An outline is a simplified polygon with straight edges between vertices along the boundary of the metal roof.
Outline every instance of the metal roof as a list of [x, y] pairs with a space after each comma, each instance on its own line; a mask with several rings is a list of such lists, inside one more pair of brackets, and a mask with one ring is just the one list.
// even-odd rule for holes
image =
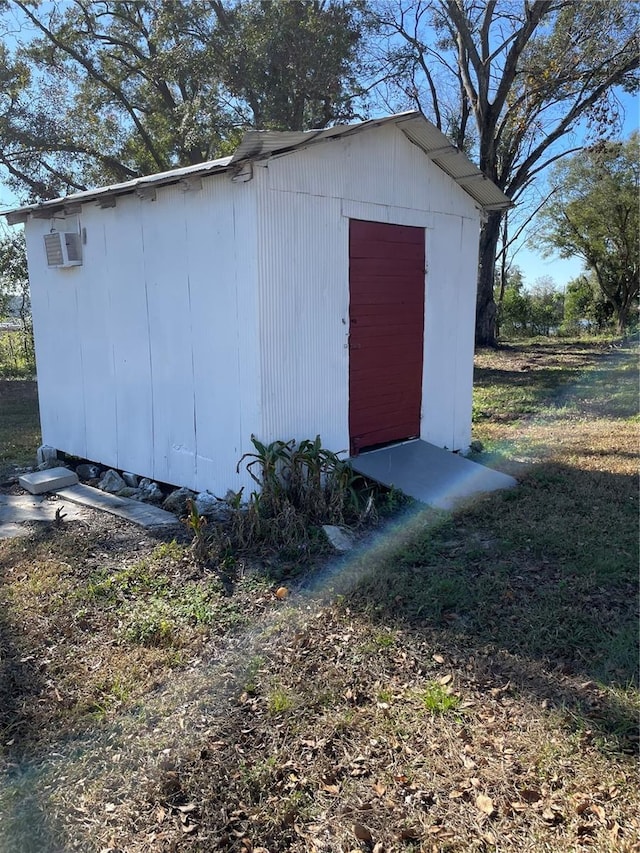
[[135, 193], [143, 194], [161, 186], [183, 183], [188, 187], [190, 181], [218, 173], [240, 171], [247, 162], [265, 159], [275, 155], [284, 155], [325, 140], [347, 136], [390, 123], [394, 124], [440, 168], [485, 210], [506, 209], [512, 205], [511, 200], [491, 181], [430, 122], [420, 112], [412, 111], [349, 125], [341, 125], [321, 130], [287, 132], [271, 131], [248, 131], [232, 156], [138, 178], [125, 182], [76, 193], [60, 198], [14, 208], [0, 212], [12, 224], [25, 221], [29, 215], [42, 216], [77, 212], [80, 205], [96, 201], [103, 206], [112, 206], [117, 196]]

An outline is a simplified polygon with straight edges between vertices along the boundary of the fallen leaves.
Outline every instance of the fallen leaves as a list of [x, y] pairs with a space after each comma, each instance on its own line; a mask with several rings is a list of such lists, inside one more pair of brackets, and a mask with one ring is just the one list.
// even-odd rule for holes
[[482, 793], [481, 793], [476, 797], [475, 804], [478, 809], [485, 814], [490, 817], [494, 814], [496, 810], [492, 799], [488, 796]]
[[386, 792], [386, 786], [376, 780], [373, 784], [373, 788], [378, 797], [383, 797]]
[[372, 843], [373, 839], [372, 833], [367, 827], [362, 824], [358, 823], [354, 823], [353, 828], [353, 832], [355, 836], [358, 840], [368, 844]]
[[[276, 620], [256, 645], [238, 649], [238, 666], [223, 659], [216, 671], [221, 646], [197, 647], [193, 655], [220, 674], [220, 690], [211, 690], [211, 679], [193, 689], [195, 667], [175, 668], [176, 683], [186, 674], [170, 730], [170, 716], [157, 716], [176, 747], [176, 762], [162, 785], [154, 783], [153, 798], [146, 812], [148, 849], [215, 849], [255, 853], [296, 848], [314, 853], [355, 848], [360, 853], [409, 850], [526, 849], [526, 839], [534, 835], [558, 849], [623, 849], [634, 835], [625, 758], [597, 755], [595, 749], [576, 749], [556, 719], [535, 709], [541, 697], [490, 648], [471, 653], [405, 631], [402, 648], [373, 646], [371, 627], [354, 615], [325, 608], [300, 614], [290, 604], [294, 594], [269, 582], [259, 594]], [[469, 712], [431, 720], [415, 713], [426, 682], [439, 684], [442, 693], [459, 692]], [[116, 790], [108, 790], [94, 812], [111, 831], [130, 819], [132, 802]], [[287, 722], [267, 713], [267, 699], [276, 684], [296, 697], [296, 706]], [[128, 750], [117, 744], [124, 768]], [[555, 690], [550, 692], [554, 707], [560, 707]], [[433, 653], [434, 641], [443, 652]]]

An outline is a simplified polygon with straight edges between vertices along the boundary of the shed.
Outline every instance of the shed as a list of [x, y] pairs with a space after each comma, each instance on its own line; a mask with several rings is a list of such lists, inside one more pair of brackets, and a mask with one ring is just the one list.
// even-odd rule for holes
[[25, 222], [43, 440], [60, 451], [168, 483], [219, 494], [251, 483], [236, 466], [254, 434], [264, 442], [320, 437], [327, 449], [352, 453], [416, 437], [448, 450], [465, 450], [470, 444], [475, 304], [479, 229], [484, 211], [508, 207], [509, 199], [419, 113], [409, 112], [346, 126], [307, 132], [248, 132], [233, 156], [6, 211], [9, 223]]

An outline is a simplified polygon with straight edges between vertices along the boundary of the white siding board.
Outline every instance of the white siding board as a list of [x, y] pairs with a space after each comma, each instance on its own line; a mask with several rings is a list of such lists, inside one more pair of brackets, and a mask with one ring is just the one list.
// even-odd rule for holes
[[[227, 226], [228, 210], [221, 215], [218, 180], [204, 182], [202, 191], [186, 194], [185, 201], [189, 211], [187, 222], [187, 262], [189, 288], [192, 353], [192, 370], [195, 394], [194, 417], [196, 441], [196, 463], [192, 488], [204, 489], [220, 482], [220, 469], [226, 460], [220, 460], [220, 452], [233, 442], [237, 419], [236, 406], [230, 395], [229, 383], [233, 380], [233, 375], [220, 360], [220, 347], [234, 348], [235, 317], [232, 311], [233, 292], [230, 283], [229, 257], [222, 247], [232, 239], [232, 233]], [[226, 408], [222, 404], [226, 396], [230, 398]], [[226, 324], [220, 324], [221, 318], [226, 318]]]
[[[475, 308], [475, 281], [474, 258], [477, 267], [477, 222], [448, 216], [438, 218], [427, 242], [427, 267], [425, 313], [425, 346], [421, 437], [426, 441], [451, 450], [466, 449], [469, 443], [458, 443], [468, 432], [461, 420], [456, 431], [456, 417], [462, 418], [465, 407], [464, 398], [471, 400], [473, 352], [473, 324], [469, 327], [469, 318]], [[474, 308], [461, 309], [461, 287], [464, 292], [462, 299], [470, 300]], [[470, 333], [472, 339], [470, 348], [467, 340]]]
[[348, 450], [348, 251], [348, 222], [340, 214], [339, 200], [271, 190], [262, 194], [259, 241], [261, 262], [260, 294], [263, 430], [261, 438], [265, 441], [314, 438], [319, 433], [324, 445], [336, 451]]
[[81, 346], [83, 375], [84, 418], [86, 437], [85, 452], [77, 454], [98, 461], [104, 460], [114, 465], [117, 458], [117, 432], [115, 394], [115, 377], [110, 342], [117, 319], [110, 315], [109, 277], [106, 273], [107, 256], [104, 222], [89, 209], [80, 224], [87, 229], [87, 241], [83, 248], [83, 267], [78, 289], [79, 324], [77, 332]]
[[463, 218], [457, 287], [456, 330], [456, 350], [457, 354], [456, 373], [456, 382], [453, 449], [467, 450], [471, 442], [473, 370], [474, 366], [476, 300], [477, 286], [479, 238], [479, 222]]
[[194, 389], [188, 277], [186, 273], [186, 245], [184, 195], [180, 190], [169, 189], [157, 194], [156, 202], [142, 202], [140, 207], [151, 363], [151, 396], [154, 430], [152, 475], [154, 479], [171, 483], [193, 482], [195, 465]]
[[237, 337], [235, 357], [237, 362], [238, 380], [234, 393], [240, 402], [240, 412], [239, 429], [233, 449], [232, 488], [237, 489], [244, 487], [249, 491], [256, 485], [243, 466], [237, 474], [236, 467], [243, 454], [254, 450], [250, 436], [260, 428], [262, 414], [261, 387], [262, 367], [260, 360], [260, 327], [258, 273], [261, 263], [258, 251], [257, 183], [230, 184], [234, 200], [234, 257]]
[[255, 300], [256, 248], [251, 236], [255, 231], [255, 199], [247, 185], [231, 183], [226, 177], [204, 181], [201, 192], [185, 194], [187, 209], [187, 263], [189, 283], [192, 353], [195, 396], [196, 454], [196, 469], [193, 487], [199, 490], [208, 489], [224, 494], [228, 488], [237, 488], [250, 482], [248, 477], [234, 474], [239, 457], [250, 448], [250, 433], [257, 428], [251, 412], [259, 396], [258, 375], [258, 338]]
[[305, 149], [293, 155], [276, 157], [268, 163], [271, 188], [326, 197], [331, 197], [418, 210], [427, 210], [474, 217], [478, 215], [473, 200], [432, 162], [394, 126], [387, 126], [341, 140], [329, 141], [314, 148]]
[[44, 442], [66, 452], [82, 454], [85, 447], [85, 433], [82, 367], [78, 318], [77, 289], [82, 283], [81, 268], [59, 269], [47, 269], [42, 236], [50, 230], [50, 222], [39, 219], [36, 229], [29, 229], [26, 234], [34, 328], [36, 339], [36, 353], [39, 389], [42, 434]]
[[105, 239], [107, 247], [105, 270], [108, 278], [110, 314], [110, 341], [113, 361], [116, 415], [117, 459], [113, 462], [102, 457], [99, 461], [149, 477], [153, 477], [153, 448], [155, 438], [153, 416], [151, 358], [146, 285], [144, 271], [142, 215], [141, 206], [150, 203], [132, 197], [119, 201], [117, 208], [107, 210]]
[[341, 212], [343, 217], [399, 225], [429, 228], [433, 228], [434, 216], [430, 211], [376, 204], [369, 202], [360, 202], [352, 200], [341, 200]]

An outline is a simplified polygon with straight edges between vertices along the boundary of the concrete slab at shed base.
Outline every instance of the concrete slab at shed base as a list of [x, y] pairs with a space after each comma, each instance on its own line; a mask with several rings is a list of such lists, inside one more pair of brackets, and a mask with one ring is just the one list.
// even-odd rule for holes
[[24, 495], [10, 495], [0, 494], [0, 539], [29, 535], [30, 530], [20, 524], [24, 522], [54, 522], [56, 510], [60, 508], [65, 522], [86, 518], [86, 512], [80, 507], [67, 504], [56, 500], [52, 501], [40, 496]]
[[34, 495], [42, 494], [47, 492], [51, 492], [66, 486], [71, 486], [78, 483], [78, 477], [76, 473], [64, 467], [59, 467], [42, 471], [38, 471], [20, 476], [19, 481], [19, 486]]
[[80, 484], [66, 488], [58, 489], [57, 494], [60, 498], [94, 509], [105, 511], [143, 527], [170, 527], [179, 524], [177, 516], [158, 507], [130, 499], [113, 495], [83, 484]]
[[399, 489], [406, 494], [428, 505], [443, 509], [452, 509], [458, 501], [483, 493], [516, 486], [518, 481], [508, 475], [495, 471], [459, 455], [420, 440], [412, 441], [363, 453], [351, 459], [353, 469], [359, 473], [386, 486]]

